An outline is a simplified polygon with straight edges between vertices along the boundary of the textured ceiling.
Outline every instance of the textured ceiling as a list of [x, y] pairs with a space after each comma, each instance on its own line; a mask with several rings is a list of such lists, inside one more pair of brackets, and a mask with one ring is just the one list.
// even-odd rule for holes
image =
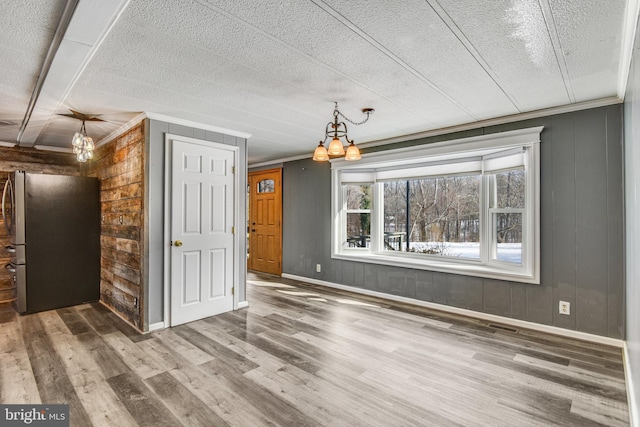
[[[151, 0], [35, 0], [1, 2], [0, 16], [0, 141], [17, 142], [22, 146], [69, 148], [71, 135], [81, 127], [79, 121], [58, 115], [71, 109], [100, 116], [106, 123], [87, 122], [88, 133], [98, 141], [144, 111], [250, 134], [249, 163], [311, 153], [332, 116], [333, 102], [338, 100], [341, 111], [354, 120], [361, 120], [360, 108], [372, 107], [377, 111], [365, 125], [350, 128], [350, 135], [359, 144], [494, 118], [624, 95], [619, 92], [631, 47], [624, 48], [625, 37], [633, 37], [637, 12], [623, 0], [473, 0], [297, 0], [267, 1], [245, 0], [188, 0], [159, 2]], [[47, 72], [40, 73], [66, 4], [77, 4], [59, 47]], [[42, 88], [28, 117], [29, 103], [41, 73]]]

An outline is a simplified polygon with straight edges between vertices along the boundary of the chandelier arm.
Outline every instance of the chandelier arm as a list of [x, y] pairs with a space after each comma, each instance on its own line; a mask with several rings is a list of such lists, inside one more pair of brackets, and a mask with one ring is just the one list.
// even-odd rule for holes
[[346, 123], [342, 122], [340, 122], [340, 126], [341, 124], [344, 128], [344, 135], [343, 135], [347, 143], [351, 144], [352, 142], [353, 144], [353, 140], [350, 140], [348, 136], [348, 131]]

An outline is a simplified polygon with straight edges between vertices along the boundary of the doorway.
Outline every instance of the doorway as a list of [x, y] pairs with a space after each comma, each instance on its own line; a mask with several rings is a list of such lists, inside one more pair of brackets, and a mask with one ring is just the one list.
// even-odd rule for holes
[[249, 191], [249, 213], [248, 232], [249, 236], [248, 249], [248, 269], [281, 276], [282, 268], [281, 264], [282, 258], [282, 168], [252, 172], [248, 173]]
[[237, 209], [237, 178], [234, 173], [238, 148], [184, 137], [170, 138], [168, 154], [170, 160], [169, 175], [170, 181], [167, 187], [170, 191], [168, 200], [170, 246], [168, 250], [169, 281], [170, 327], [229, 311], [234, 309], [234, 285], [238, 275], [236, 271], [238, 242], [235, 233], [235, 213]]

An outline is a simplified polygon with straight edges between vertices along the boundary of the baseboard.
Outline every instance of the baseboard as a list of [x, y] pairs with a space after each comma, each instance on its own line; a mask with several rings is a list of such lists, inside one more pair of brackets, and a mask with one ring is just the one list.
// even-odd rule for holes
[[152, 324], [150, 324], [149, 327], [148, 332], [151, 332], [157, 330], [164, 329], [165, 327], [165, 325], [163, 321]]
[[241, 301], [243, 302], [238, 302], [237, 308], [238, 310], [241, 309], [248, 308], [249, 306], [249, 305], [248, 301]]
[[636, 396], [635, 390], [632, 379], [630, 361], [627, 345], [625, 341], [623, 349], [623, 359], [625, 375], [625, 380], [627, 391], [627, 398], [629, 410], [629, 416], [630, 426], [640, 426], [640, 409], [638, 406], [638, 399], [640, 396]]
[[282, 273], [282, 277], [318, 285], [334, 288], [351, 292], [419, 306], [450, 313], [507, 325], [551, 334], [620, 348], [624, 348], [624, 341], [607, 337], [546, 325], [471, 310], [430, 302], [374, 291], [338, 284], [331, 282], [285, 273]]

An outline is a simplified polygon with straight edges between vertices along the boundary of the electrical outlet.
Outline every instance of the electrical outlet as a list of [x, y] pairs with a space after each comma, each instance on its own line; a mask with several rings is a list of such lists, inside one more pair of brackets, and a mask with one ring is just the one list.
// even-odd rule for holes
[[138, 306], [138, 298], [134, 297], [134, 308], [137, 308]]
[[317, 264], [316, 267], [316, 272], [320, 273], [321, 271], [321, 264]]
[[119, 223], [122, 224], [123, 224], [123, 215], [119, 215]]
[[563, 315], [570, 315], [570, 302], [564, 301], [559, 301], [559, 313]]

